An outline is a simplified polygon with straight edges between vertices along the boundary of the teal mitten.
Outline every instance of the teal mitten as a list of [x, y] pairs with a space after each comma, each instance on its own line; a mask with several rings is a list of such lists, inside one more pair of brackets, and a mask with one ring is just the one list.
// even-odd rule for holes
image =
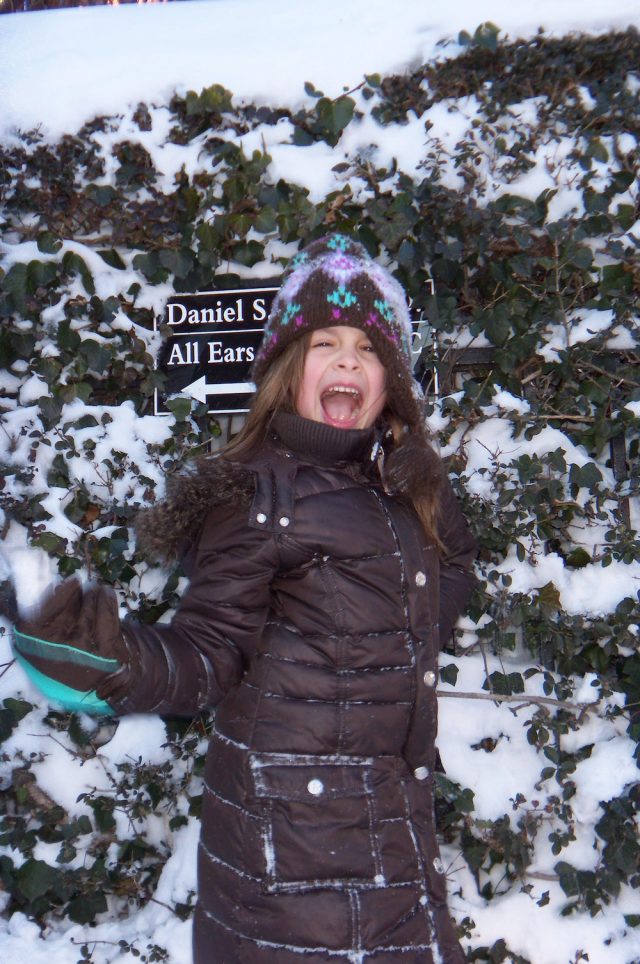
[[128, 672], [129, 655], [122, 636], [115, 592], [103, 586], [92, 585], [84, 590], [78, 579], [69, 579], [56, 587], [31, 616], [18, 619], [14, 628], [13, 644], [16, 657], [32, 680], [48, 699], [62, 704], [66, 709], [96, 714], [109, 714], [113, 712], [109, 703], [99, 697], [95, 690], [109, 677], [116, 673]]

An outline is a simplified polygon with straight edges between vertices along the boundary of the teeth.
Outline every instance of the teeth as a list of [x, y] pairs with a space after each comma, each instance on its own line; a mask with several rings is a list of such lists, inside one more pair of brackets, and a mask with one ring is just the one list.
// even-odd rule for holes
[[360, 393], [356, 389], [343, 386], [334, 386], [328, 390], [325, 394], [341, 393], [350, 394], [355, 398], [359, 398]]

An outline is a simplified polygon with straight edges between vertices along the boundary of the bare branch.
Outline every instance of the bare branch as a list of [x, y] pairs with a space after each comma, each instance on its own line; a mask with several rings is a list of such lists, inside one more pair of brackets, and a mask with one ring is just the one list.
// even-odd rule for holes
[[532, 704], [543, 706], [551, 706], [580, 713], [584, 712], [599, 705], [600, 700], [584, 703], [576, 703], [556, 699], [551, 697], [537, 696], [525, 694], [502, 694], [478, 692], [462, 692], [443, 691], [439, 689], [436, 692], [439, 697], [462, 699], [468, 699], [487, 700], [495, 702], [512, 703], [521, 704], [516, 709]]

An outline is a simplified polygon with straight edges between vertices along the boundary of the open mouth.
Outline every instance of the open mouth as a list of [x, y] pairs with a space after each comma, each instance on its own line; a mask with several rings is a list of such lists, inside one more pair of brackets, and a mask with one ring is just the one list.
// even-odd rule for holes
[[325, 390], [320, 397], [324, 417], [326, 422], [335, 426], [349, 428], [356, 423], [360, 414], [362, 405], [362, 396], [358, 389], [352, 386], [334, 385]]

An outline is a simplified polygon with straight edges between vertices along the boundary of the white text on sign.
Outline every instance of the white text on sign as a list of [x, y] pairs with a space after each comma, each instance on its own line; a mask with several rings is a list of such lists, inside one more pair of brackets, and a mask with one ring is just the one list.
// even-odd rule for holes
[[[214, 306], [188, 309], [185, 305], [178, 303], [168, 303], [167, 308], [167, 323], [171, 326], [177, 326], [182, 324], [195, 325], [244, 323], [243, 304], [242, 298], [238, 298], [234, 304], [223, 307], [223, 303], [219, 299]], [[252, 315], [250, 321], [263, 323], [267, 316], [266, 302], [264, 298], [255, 298], [252, 303]]]
[[228, 363], [232, 362], [249, 363], [253, 362], [255, 355], [254, 347], [242, 345], [234, 347], [223, 347], [223, 341], [210, 341], [203, 346], [197, 341], [181, 343], [175, 343], [172, 347], [166, 366], [183, 366], [200, 364], [201, 358], [201, 348], [209, 350], [206, 359], [208, 364]]

